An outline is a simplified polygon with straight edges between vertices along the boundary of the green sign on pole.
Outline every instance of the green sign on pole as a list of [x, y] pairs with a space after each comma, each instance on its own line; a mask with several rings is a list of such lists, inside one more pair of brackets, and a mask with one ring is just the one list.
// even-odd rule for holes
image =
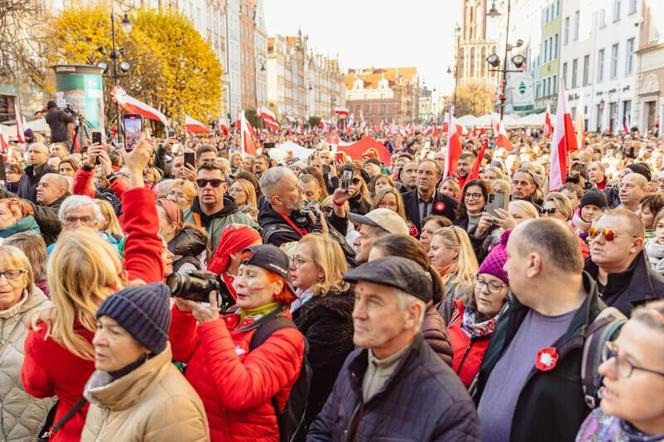
[[102, 69], [96, 66], [86, 65], [57, 65], [53, 67], [56, 77], [56, 101], [59, 107], [63, 108], [68, 105], [83, 116], [88, 121], [87, 129], [104, 132], [104, 113]]

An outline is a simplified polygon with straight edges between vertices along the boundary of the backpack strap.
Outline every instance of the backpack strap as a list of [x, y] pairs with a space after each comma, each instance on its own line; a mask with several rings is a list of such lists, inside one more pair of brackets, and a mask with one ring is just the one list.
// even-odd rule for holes
[[200, 214], [196, 212], [192, 211], [191, 210], [192, 217], [194, 221], [194, 223], [197, 227], [202, 228], [202, 223]]
[[602, 354], [605, 343], [614, 340], [621, 328], [627, 320], [626, 316], [616, 308], [612, 307], [608, 307], [600, 312], [600, 313], [586, 329], [586, 336], [583, 347], [581, 370], [581, 379], [585, 402], [589, 408], [594, 409], [598, 403], [598, 392], [601, 387], [602, 380], [602, 376], [598, 374], [597, 370], [602, 361]]

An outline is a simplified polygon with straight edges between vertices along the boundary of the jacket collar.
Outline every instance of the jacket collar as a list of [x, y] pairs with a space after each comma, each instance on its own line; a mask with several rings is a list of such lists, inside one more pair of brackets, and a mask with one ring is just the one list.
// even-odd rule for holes
[[17, 304], [5, 310], [0, 310], [0, 319], [8, 319], [16, 316], [21, 315], [47, 301], [47, 299], [43, 292], [37, 286], [33, 285], [33, 289], [31, 293], [25, 291]]
[[[396, 368], [392, 376], [387, 380], [383, 386], [369, 401], [370, 402], [378, 398], [391, 389], [393, 384], [406, 373], [412, 372], [410, 367], [422, 351], [422, 346], [427, 344], [424, 340], [420, 332], [414, 339], [406, 351], [402, 354], [401, 359]], [[363, 378], [367, 370], [369, 361], [368, 350], [364, 349], [356, 354], [352, 361], [349, 362], [348, 368], [350, 376], [350, 383], [352, 388], [361, 399], [362, 395], [362, 386]]]
[[199, 214], [204, 225], [213, 219], [217, 218], [221, 218], [231, 214], [237, 210], [237, 206], [232, 198], [227, 196], [223, 196], [224, 205], [222, 209], [212, 214], [208, 215], [203, 212], [200, 206], [199, 198], [195, 198], [193, 202], [191, 207], [191, 211]]
[[98, 370], [93, 373], [85, 386], [84, 395], [89, 402], [108, 408], [113, 411], [120, 411], [131, 407], [135, 405], [149, 386], [164, 375], [172, 358], [170, 343], [166, 349], [148, 360], [143, 364], [131, 372], [115, 380], [106, 372]]
[[[652, 285], [650, 267], [645, 252], [645, 247], [634, 259], [630, 265], [624, 272], [608, 274], [606, 286], [603, 293], [603, 298], [609, 298], [621, 293], [625, 293], [631, 302], [647, 300], [656, 297], [655, 291]], [[599, 269], [597, 265], [588, 257], [586, 264], [586, 269], [593, 277], [597, 276]]]

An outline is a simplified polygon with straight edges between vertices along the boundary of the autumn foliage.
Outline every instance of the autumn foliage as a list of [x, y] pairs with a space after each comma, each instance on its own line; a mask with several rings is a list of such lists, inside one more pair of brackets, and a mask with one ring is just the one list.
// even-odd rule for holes
[[[124, 52], [119, 61], [125, 61], [131, 64], [131, 68], [126, 74], [118, 71], [120, 84], [128, 94], [157, 108], [171, 119], [182, 123], [186, 114], [207, 123], [217, 118], [221, 109], [221, 94], [222, 68], [211, 47], [197, 31], [186, 17], [178, 13], [141, 9], [130, 14], [132, 29], [131, 34], [125, 34], [120, 25], [121, 18], [116, 17], [115, 27], [117, 48], [123, 48]], [[105, 96], [107, 121], [113, 121], [115, 111], [110, 99], [110, 91], [113, 86], [112, 61], [109, 55], [112, 50], [110, 8], [107, 4], [99, 4], [89, 8], [69, 8], [53, 20], [48, 59], [51, 64], [68, 63], [78, 63], [95, 65], [103, 61], [110, 66], [104, 78]], [[106, 55], [99, 51], [100, 46], [105, 49]]]

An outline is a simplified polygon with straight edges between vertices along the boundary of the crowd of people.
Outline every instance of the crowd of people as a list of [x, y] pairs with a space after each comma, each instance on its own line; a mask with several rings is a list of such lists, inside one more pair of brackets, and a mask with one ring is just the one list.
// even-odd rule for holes
[[[66, 139], [52, 142], [43, 134], [27, 133], [26, 144], [13, 143], [4, 154], [5, 177], [0, 194], [0, 436], [3, 441], [280, 441], [412, 440], [428, 441], [664, 441], [664, 189], [664, 142], [653, 134], [587, 135], [584, 148], [571, 153], [566, 181], [560, 189], [549, 189], [548, 147], [541, 134], [517, 130], [511, 133], [512, 149], [496, 148], [489, 135], [467, 136], [453, 176], [444, 176], [447, 138], [429, 133], [375, 134], [392, 154], [388, 163], [371, 150], [354, 160], [336, 151], [322, 132], [261, 131], [258, 155], [240, 154], [240, 135], [234, 131], [181, 139], [146, 136], [129, 152], [106, 143], [85, 145], [77, 152]], [[306, 159], [289, 152], [274, 160], [270, 148], [288, 139], [306, 147]], [[356, 139], [363, 135], [355, 131], [341, 136]]]

